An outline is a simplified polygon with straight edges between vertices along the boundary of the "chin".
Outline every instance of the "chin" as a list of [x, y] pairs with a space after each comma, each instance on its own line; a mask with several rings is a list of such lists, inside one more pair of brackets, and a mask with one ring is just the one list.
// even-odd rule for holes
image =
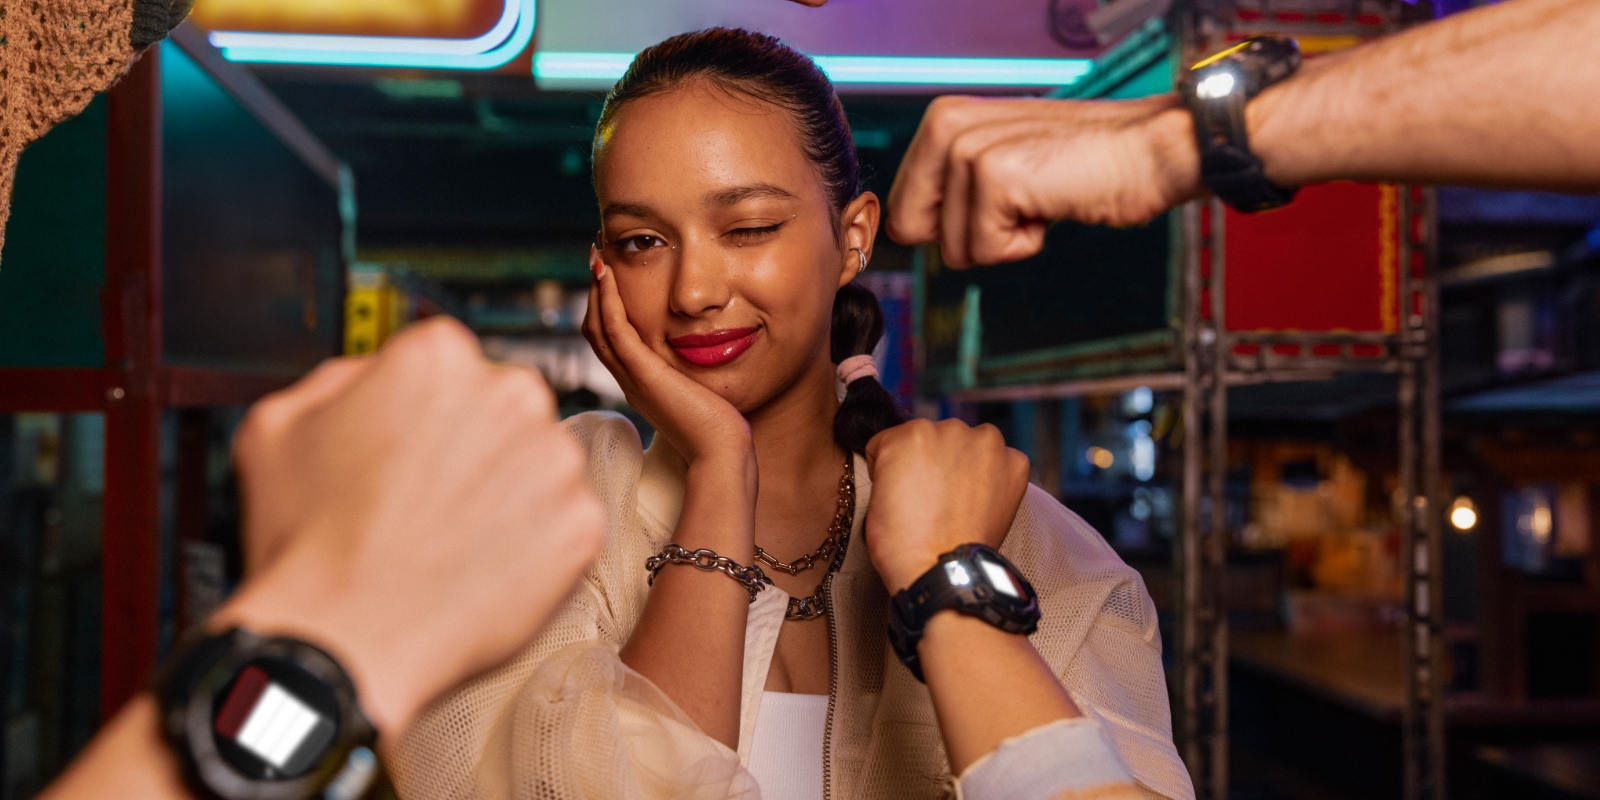
[[692, 379], [727, 402], [742, 414], [747, 414], [763, 406], [772, 399], [773, 392], [762, 390], [740, 376], [734, 370], [710, 369], [686, 374]]

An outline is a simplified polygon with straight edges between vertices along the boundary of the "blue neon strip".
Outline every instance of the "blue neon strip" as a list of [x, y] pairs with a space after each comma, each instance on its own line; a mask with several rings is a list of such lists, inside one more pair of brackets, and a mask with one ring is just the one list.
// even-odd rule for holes
[[[818, 55], [813, 57], [834, 83], [877, 84], [1010, 85], [1064, 86], [1072, 84], [1090, 72], [1093, 62], [1087, 59], [1037, 59], [838, 56]], [[576, 80], [615, 81], [624, 73], [635, 55], [626, 53], [537, 52], [534, 57], [533, 70], [537, 78], [547, 80]]]
[[[487, 40], [488, 34], [473, 40], [420, 39], [397, 37], [328, 37], [332, 39], [356, 40], [361, 49], [335, 49], [271, 46], [222, 46], [215, 37], [225, 32], [212, 32], [212, 43], [220, 48], [225, 59], [239, 62], [465, 69], [491, 69], [507, 63], [527, 48], [532, 39], [536, 21], [535, 0], [507, 0], [507, 7], [516, 13], [515, 24], [508, 37], [491, 49], [471, 53], [441, 52], [440, 48], [470, 41]], [[394, 43], [410, 49], [377, 49], [381, 43]], [[258, 34], [262, 36], [288, 36], [303, 38], [310, 35], [290, 34]]]
[[281, 49], [307, 51], [337, 51], [359, 53], [424, 53], [454, 55], [474, 55], [483, 53], [505, 42], [515, 29], [521, 10], [518, 0], [504, 0], [504, 9], [496, 24], [485, 34], [469, 39], [455, 39], [245, 32], [237, 31], [214, 31], [209, 34], [209, 41], [217, 48]]

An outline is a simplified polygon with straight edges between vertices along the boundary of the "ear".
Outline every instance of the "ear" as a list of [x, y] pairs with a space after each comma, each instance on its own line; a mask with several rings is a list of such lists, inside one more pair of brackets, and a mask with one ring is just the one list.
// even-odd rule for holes
[[871, 192], [864, 192], [845, 207], [841, 214], [841, 247], [842, 251], [841, 271], [838, 284], [841, 288], [855, 278], [859, 272], [860, 258], [853, 248], [857, 248], [867, 261], [871, 259], [881, 211], [878, 198]]

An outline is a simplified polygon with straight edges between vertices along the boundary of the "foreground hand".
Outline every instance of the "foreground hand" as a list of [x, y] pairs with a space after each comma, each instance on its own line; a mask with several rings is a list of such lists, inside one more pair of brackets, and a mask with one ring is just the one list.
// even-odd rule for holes
[[485, 363], [474, 337], [454, 320], [438, 319], [412, 325], [372, 357], [331, 360], [299, 383], [256, 404], [239, 430], [233, 447], [244, 505], [243, 529], [248, 580], [210, 622], [214, 629], [240, 624], [261, 633], [298, 636], [328, 649], [349, 669], [382, 740], [392, 744], [422, 706], [451, 687], [503, 661], [525, 646], [581, 574], [604, 537], [602, 511], [583, 481], [583, 453], [556, 421], [552, 394], [535, 372]]
[[902, 244], [939, 243], [943, 262], [956, 269], [1026, 258], [1040, 251], [1049, 222], [1060, 219], [1123, 226], [1141, 223], [1175, 205], [1201, 195], [1198, 160], [1190, 119], [1172, 94], [1137, 100], [1089, 101], [940, 97], [930, 106], [906, 154], [889, 195], [887, 229], [891, 237]]
[[748, 422], [729, 402], [677, 370], [645, 343], [631, 324], [616, 286], [615, 272], [595, 250], [591, 250], [591, 269], [595, 277], [589, 293], [588, 308], [581, 330], [598, 357], [621, 385], [627, 402], [658, 430], [692, 465], [705, 459], [725, 456], [737, 462], [753, 461], [753, 447]]
[[976, 542], [999, 548], [1012, 523], [1028, 485], [1029, 461], [1021, 452], [1007, 447], [997, 428], [987, 424], [973, 428], [958, 420], [931, 421], [918, 419], [882, 431], [868, 443], [865, 454], [873, 489], [865, 523], [868, 553], [891, 595], [906, 587], [935, 564], [939, 556], [963, 544]]

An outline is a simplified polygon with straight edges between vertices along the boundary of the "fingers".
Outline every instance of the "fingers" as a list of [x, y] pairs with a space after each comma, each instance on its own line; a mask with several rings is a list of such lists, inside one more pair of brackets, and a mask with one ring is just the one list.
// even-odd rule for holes
[[959, 124], [952, 118], [956, 109], [966, 98], [940, 97], [931, 103], [903, 159], [889, 193], [886, 226], [890, 237], [900, 243], [909, 245], [934, 242], [938, 237], [946, 169], [948, 165], [948, 145]]
[[596, 282], [600, 328], [609, 349], [623, 369], [636, 375], [654, 365], [648, 360], [655, 355], [644, 343], [628, 319], [615, 283], [615, 273], [609, 266], [603, 264]]
[[371, 369], [374, 363], [373, 357], [334, 357], [321, 363], [310, 373], [289, 387], [270, 394], [260, 400], [250, 409], [235, 438], [234, 449], [258, 447], [261, 436], [268, 436], [286, 426], [296, 417], [310, 409], [325, 403]]

